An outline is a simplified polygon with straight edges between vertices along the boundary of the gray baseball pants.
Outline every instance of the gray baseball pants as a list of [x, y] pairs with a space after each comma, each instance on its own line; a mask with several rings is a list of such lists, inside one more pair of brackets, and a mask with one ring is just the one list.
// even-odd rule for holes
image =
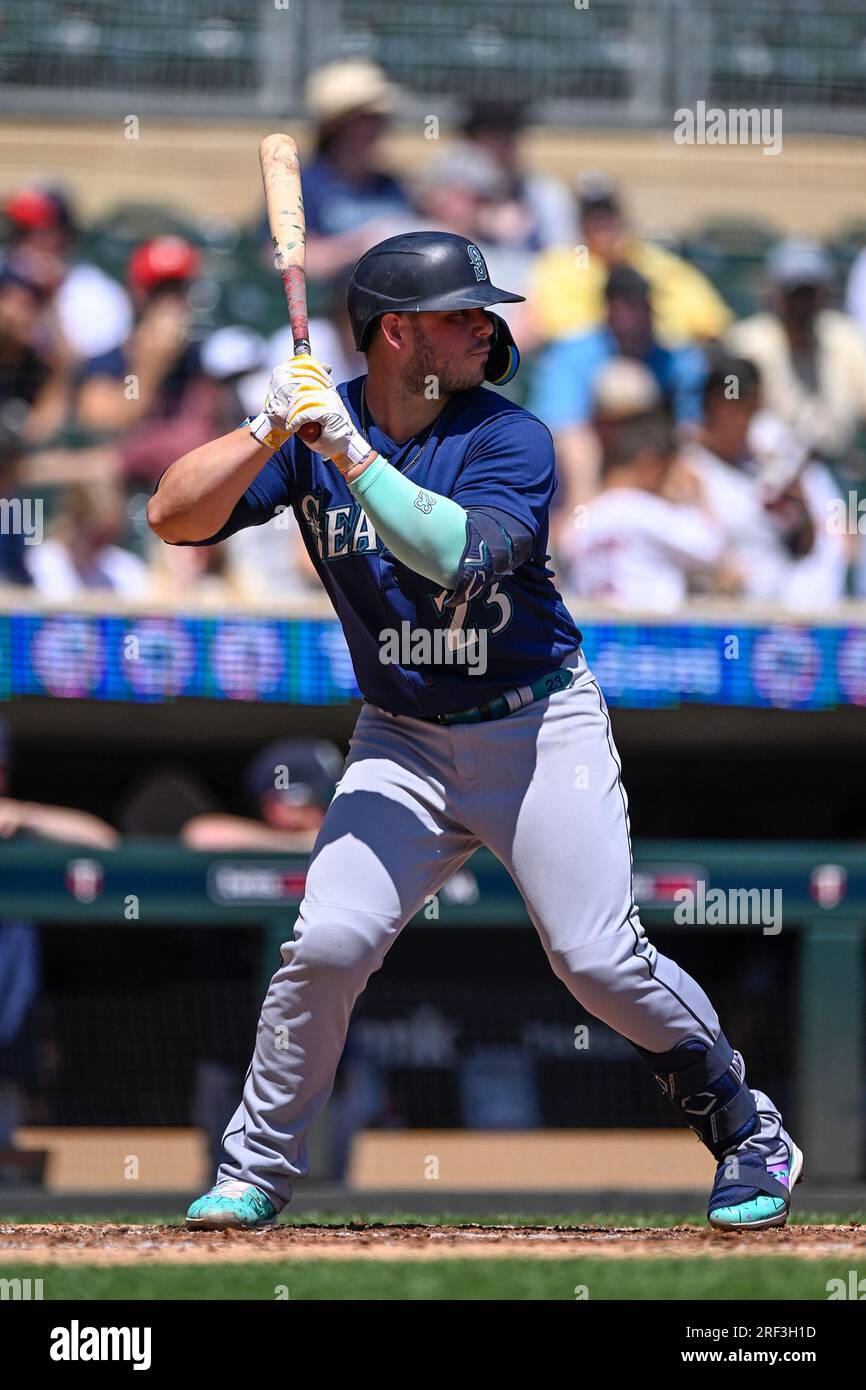
[[[219, 1176], [255, 1183], [280, 1210], [290, 1199], [293, 1180], [307, 1173], [305, 1135], [331, 1094], [354, 1003], [406, 923], [479, 846], [487, 846], [512, 874], [555, 973], [587, 1011], [648, 1052], [667, 1053], [689, 1036], [712, 1044], [721, 1027], [707, 994], [675, 962], [658, 953], [644, 933], [633, 898], [628, 807], [605, 701], [580, 649], [563, 663], [575, 672], [571, 686], [497, 721], [443, 726], [362, 706], [345, 770], [316, 841], [293, 936], [281, 949], [282, 965], [273, 976], [261, 1012], [254, 1054], [238, 1109], [227, 1127]], [[767, 1137], [781, 1130], [779, 1113], [763, 1093], [753, 1091]]]

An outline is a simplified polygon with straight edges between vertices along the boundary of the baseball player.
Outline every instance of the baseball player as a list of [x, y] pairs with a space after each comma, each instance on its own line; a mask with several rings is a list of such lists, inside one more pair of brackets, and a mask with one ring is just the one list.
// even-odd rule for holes
[[[541, 421], [486, 386], [510, 380], [520, 360], [507, 325], [489, 306], [521, 299], [492, 285], [479, 248], [456, 234], [417, 232], [390, 238], [363, 255], [352, 273], [347, 302], [357, 347], [367, 356], [368, 374], [336, 388], [320, 361], [299, 355], [274, 370], [263, 412], [235, 431], [182, 457], [165, 472], [148, 506], [154, 532], [173, 544], [212, 544], [291, 505], [313, 562], [342, 624], [364, 699], [341, 780], [316, 840], [297, 921], [266, 995], [242, 1099], [226, 1130], [216, 1185], [188, 1209], [189, 1226], [250, 1228], [272, 1223], [307, 1170], [305, 1135], [329, 1097], [355, 1001], [407, 921], [482, 844], [511, 872], [555, 973], [583, 1007], [628, 1039], [718, 1164], [707, 1213], [714, 1226], [758, 1228], [784, 1224], [803, 1159], [770, 1098], [746, 1085], [744, 1061], [725, 1038], [713, 1005], [698, 984], [648, 942], [634, 901], [627, 801], [605, 701], [581, 651], [581, 634], [561, 600], [547, 564], [548, 511], [555, 485], [553, 441]], [[303, 444], [297, 431], [311, 422], [322, 427], [314, 445]]]

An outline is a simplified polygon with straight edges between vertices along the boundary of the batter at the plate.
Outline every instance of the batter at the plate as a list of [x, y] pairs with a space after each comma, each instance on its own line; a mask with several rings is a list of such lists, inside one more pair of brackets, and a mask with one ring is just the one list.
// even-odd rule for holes
[[[803, 1160], [771, 1099], [746, 1084], [744, 1061], [724, 1036], [717, 1014], [701, 987], [646, 940], [634, 900], [627, 803], [605, 702], [580, 650], [581, 635], [558, 593], [547, 565], [548, 513], [556, 481], [551, 437], [542, 422], [484, 385], [507, 382], [519, 362], [509, 329], [488, 306], [521, 298], [491, 286], [482, 253], [462, 236], [430, 232], [393, 237], [368, 251], [353, 271], [347, 300], [357, 347], [367, 355], [368, 375], [336, 388], [317, 359], [299, 355], [274, 370], [262, 415], [172, 464], [150, 502], [150, 525], [168, 543], [207, 544], [292, 507], [315, 565], [344, 629], [363, 701], [344, 774], [316, 841], [297, 922], [266, 995], [244, 1093], [224, 1136], [225, 1157], [214, 1188], [191, 1205], [186, 1221], [195, 1227], [258, 1226], [273, 1221], [306, 1171], [305, 1136], [330, 1094], [354, 1003], [406, 922], [480, 845], [488, 846], [512, 873], [555, 973], [583, 1007], [631, 1041], [671, 1101], [719, 1162], [707, 1213], [716, 1227], [783, 1225]], [[314, 445], [303, 444], [296, 432], [310, 422], [322, 426]]]

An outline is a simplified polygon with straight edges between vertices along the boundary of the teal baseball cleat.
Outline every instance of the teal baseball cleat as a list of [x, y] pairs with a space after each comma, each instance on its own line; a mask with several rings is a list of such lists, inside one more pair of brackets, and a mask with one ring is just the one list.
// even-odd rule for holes
[[747, 1141], [738, 1152], [723, 1159], [719, 1165], [708, 1208], [708, 1219], [711, 1226], [724, 1230], [756, 1230], [785, 1225], [788, 1218], [793, 1188], [802, 1176], [803, 1154], [783, 1131], [778, 1158], [767, 1159], [750, 1148]]
[[190, 1205], [186, 1218], [186, 1225], [193, 1228], [208, 1229], [254, 1229], [275, 1224], [277, 1212], [268, 1197], [252, 1184], [236, 1180], [223, 1180]]

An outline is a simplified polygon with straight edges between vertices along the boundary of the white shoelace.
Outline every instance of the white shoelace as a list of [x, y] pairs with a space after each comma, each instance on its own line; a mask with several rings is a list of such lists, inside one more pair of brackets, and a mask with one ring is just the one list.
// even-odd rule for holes
[[240, 1198], [246, 1195], [253, 1185], [239, 1180], [223, 1180], [216, 1185], [219, 1195], [234, 1198]]

